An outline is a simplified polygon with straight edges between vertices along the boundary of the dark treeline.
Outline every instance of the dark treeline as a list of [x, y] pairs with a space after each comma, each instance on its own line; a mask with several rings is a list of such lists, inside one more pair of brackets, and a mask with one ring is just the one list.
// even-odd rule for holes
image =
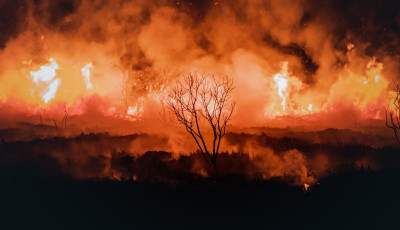
[[[55, 177], [64, 176], [79, 179], [102, 179], [133, 180], [153, 182], [164, 182], [174, 184], [193, 178], [200, 178], [212, 175], [200, 153], [192, 153], [185, 155], [175, 155], [171, 152], [150, 150], [154, 145], [161, 149], [168, 147], [168, 138], [164, 137], [144, 134], [137, 134], [125, 136], [114, 136], [107, 134], [83, 134], [73, 137], [52, 137], [21, 141], [0, 141], [0, 167], [2, 171], [20, 175], [31, 175], [47, 177]], [[362, 169], [376, 170], [398, 170], [400, 163], [399, 147], [395, 146], [387, 146], [377, 147], [359, 144], [333, 143], [315, 143], [293, 137], [272, 137], [265, 134], [255, 135], [230, 133], [227, 137], [227, 143], [236, 148], [233, 152], [223, 152], [219, 156], [216, 174], [221, 175], [239, 175], [244, 178], [258, 180], [269, 179], [277, 177], [291, 184], [301, 184], [304, 180], [302, 173], [317, 180], [330, 174]], [[292, 159], [285, 153], [294, 149], [300, 153], [293, 156], [301, 156], [301, 160]], [[307, 172], [300, 171], [295, 164], [302, 164]], [[281, 167], [271, 168], [275, 164], [285, 164]], [[287, 167], [295, 167], [290, 171]], [[249, 145], [253, 148], [245, 148]]]

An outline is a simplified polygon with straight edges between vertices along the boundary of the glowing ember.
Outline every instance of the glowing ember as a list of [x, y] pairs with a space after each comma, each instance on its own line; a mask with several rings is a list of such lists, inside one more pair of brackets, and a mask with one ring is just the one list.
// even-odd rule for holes
[[86, 88], [88, 89], [92, 89], [93, 87], [90, 80], [90, 74], [91, 74], [90, 70], [93, 66], [92, 63], [90, 63], [86, 65], [81, 69], [81, 71], [85, 81]]
[[304, 184], [303, 188], [304, 192], [308, 192], [309, 190], [310, 185], [308, 183], [304, 183]]
[[140, 119], [142, 116], [144, 111], [143, 107], [138, 105], [137, 103], [135, 106], [129, 106], [127, 112], [127, 116], [129, 119], [134, 121]]
[[354, 48], [355, 47], [354, 44], [350, 43], [347, 43], [347, 49], [348, 53], [351, 52]]

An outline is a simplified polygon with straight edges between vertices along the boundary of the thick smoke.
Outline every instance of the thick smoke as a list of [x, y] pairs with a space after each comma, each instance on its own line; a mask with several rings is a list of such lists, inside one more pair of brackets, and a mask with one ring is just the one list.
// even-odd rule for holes
[[[258, 0], [224, 1], [88, 1], [68, 0], [44, 1], [3, 1], [1, 6], [2, 16], [0, 27], [3, 32], [0, 39], [1, 85], [0, 99], [7, 100], [13, 98], [33, 106], [48, 107], [57, 103], [63, 103], [68, 107], [78, 104], [82, 98], [97, 95], [114, 105], [107, 109], [122, 114], [131, 112], [131, 119], [139, 117], [151, 107], [158, 107], [159, 94], [182, 73], [194, 71], [222, 76], [227, 75], [236, 80], [237, 88], [234, 95], [238, 105], [233, 121], [234, 125], [245, 126], [264, 124], [267, 118], [294, 113], [313, 113], [328, 109], [341, 110], [343, 98], [346, 106], [361, 107], [362, 113], [367, 114], [367, 118], [379, 118], [383, 115], [376, 111], [387, 99], [387, 84], [382, 83], [376, 90], [376, 95], [364, 96], [370, 93], [367, 89], [343, 95], [337, 92], [366, 78], [367, 64], [375, 56], [376, 62], [385, 64], [380, 76], [384, 80], [396, 79], [398, 71], [398, 6], [390, 1], [326, 1], [322, 2], [308, 1], [262, 1]], [[56, 74], [61, 82], [53, 100], [47, 105], [40, 97], [41, 93], [28, 76], [31, 71], [37, 71], [40, 66], [48, 64], [52, 57], [60, 67]], [[286, 97], [290, 104], [290, 110], [276, 112], [281, 99], [277, 94], [272, 76], [280, 71], [282, 62], [287, 62], [292, 81], [300, 81], [292, 90], [288, 89]], [[91, 88], [87, 88], [87, 78], [82, 76], [81, 69], [91, 63]], [[353, 50], [348, 50], [348, 44], [354, 44]]]

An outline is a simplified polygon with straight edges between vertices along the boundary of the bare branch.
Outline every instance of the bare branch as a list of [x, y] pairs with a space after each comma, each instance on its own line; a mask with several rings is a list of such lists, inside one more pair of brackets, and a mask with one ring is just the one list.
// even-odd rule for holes
[[[385, 112], [385, 123], [387, 127], [391, 128], [394, 132], [397, 142], [400, 143], [399, 128], [400, 130], [400, 86], [397, 82], [393, 82], [393, 91], [395, 94], [390, 100]], [[391, 104], [393, 108], [389, 108]]]
[[[167, 108], [176, 117], [176, 122], [185, 126], [187, 132], [190, 133], [195, 140], [206, 162], [210, 163], [215, 167], [221, 141], [226, 132], [226, 128], [227, 124], [230, 119], [235, 107], [235, 102], [232, 101], [231, 94], [234, 88], [234, 84], [233, 80], [226, 76], [222, 80], [218, 80], [215, 76], [208, 77], [195, 73], [191, 73], [182, 77], [182, 81], [178, 81], [168, 92], [167, 96], [164, 100]], [[203, 134], [201, 122], [203, 118], [213, 134], [212, 147], [209, 149]], [[212, 153], [208, 150], [212, 149]]]

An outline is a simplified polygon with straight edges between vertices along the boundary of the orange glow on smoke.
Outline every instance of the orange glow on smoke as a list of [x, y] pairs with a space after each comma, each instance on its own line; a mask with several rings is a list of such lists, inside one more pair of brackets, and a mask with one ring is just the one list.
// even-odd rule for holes
[[[383, 119], [382, 110], [390, 97], [388, 86], [393, 73], [384, 70], [384, 59], [391, 65], [390, 59], [377, 58], [366, 55], [364, 45], [343, 41], [344, 51], [335, 47], [327, 28], [317, 22], [307, 23], [294, 37], [293, 32], [303, 13], [297, 2], [278, 3], [272, 0], [270, 9], [261, 11], [257, 1], [249, 1], [243, 9], [249, 20], [257, 23], [242, 22], [234, 14], [235, 9], [222, 2], [214, 2], [210, 11], [198, 26], [192, 27], [191, 15], [179, 10], [186, 3], [182, 1], [172, 6], [164, 5], [157, 7], [147, 2], [121, 1], [121, 8], [109, 3], [95, 11], [92, 3], [85, 1], [72, 13], [59, 22], [74, 31], [59, 32], [45, 25], [32, 13], [28, 13], [27, 28], [14, 39], [10, 39], [0, 54], [1, 63], [0, 82], [0, 99], [5, 103], [12, 100], [31, 107], [33, 111], [56, 108], [59, 104], [69, 108], [70, 115], [81, 115], [85, 112], [81, 103], [91, 97], [100, 97], [96, 104], [103, 115], [116, 117], [131, 121], [150, 121], [162, 112], [161, 100], [166, 91], [181, 75], [193, 72], [228, 76], [234, 79], [236, 87], [233, 96], [238, 105], [232, 117], [232, 124], [236, 126], [264, 125], [267, 121], [281, 116], [304, 117], [340, 110], [352, 106], [361, 113], [363, 118]], [[281, 52], [258, 37], [259, 31], [269, 31], [273, 41], [282, 46], [289, 44], [299, 44], [317, 67], [314, 72], [306, 73], [303, 60], [294, 55]], [[146, 11], [147, 18], [140, 19]], [[287, 17], [280, 17], [284, 12]]]
[[349, 103], [364, 111], [368, 105], [383, 106], [378, 104], [384, 102], [388, 97], [389, 93], [387, 89], [389, 84], [385, 77], [382, 75], [383, 64], [376, 61], [374, 56], [366, 65], [364, 74], [360, 74], [354, 73], [348, 66], [338, 75], [338, 79], [331, 87], [325, 98], [319, 98], [304, 89], [304, 85], [301, 80], [292, 74], [288, 69], [288, 62], [281, 62], [281, 71], [273, 75], [272, 87], [267, 90], [274, 92], [270, 94], [271, 102], [266, 107], [265, 114], [274, 116], [285, 115], [291, 115], [296, 116], [313, 114], [319, 112], [324, 111], [332, 106], [338, 106], [339, 101], [345, 104]]
[[[371, 104], [383, 107], [384, 98], [388, 97], [388, 82], [382, 73], [383, 64], [376, 61], [375, 56], [366, 65], [364, 74], [354, 73], [349, 67], [345, 67], [338, 75], [338, 80], [334, 82], [323, 98], [313, 96], [313, 89], [305, 89], [304, 83], [291, 72], [289, 68], [290, 63], [286, 60], [280, 63], [281, 70], [277, 73], [266, 77], [270, 83], [265, 90], [269, 93], [265, 96], [268, 101], [262, 114], [267, 118], [285, 115], [296, 116], [304, 116], [324, 111], [329, 108], [337, 102], [342, 100], [355, 106], [362, 110]], [[49, 58], [47, 62], [41, 65], [33, 64], [32, 60], [23, 62], [23, 66], [18, 72], [27, 73], [26, 78], [31, 82], [21, 81], [21, 88], [26, 88], [25, 93], [17, 90], [18, 94], [3, 89], [3, 101], [11, 96], [43, 108], [55, 102], [74, 104], [75, 101], [79, 101], [81, 97], [91, 95], [104, 95], [116, 99], [115, 106], [109, 108], [105, 114], [121, 113], [120, 116], [132, 121], [140, 120], [144, 112], [144, 105], [149, 98], [161, 98], [165, 91], [162, 85], [160, 91], [152, 92], [152, 85], [148, 85], [147, 93], [136, 98], [127, 106], [125, 111], [115, 111], [123, 99], [115, 96], [119, 88], [124, 88], [122, 84], [118, 86], [114, 85], [112, 90], [101, 87], [99, 82], [95, 80], [100, 75], [94, 71], [98, 68], [90, 62], [68, 66], [69, 62], [60, 64], [53, 58]], [[3, 80], [8, 85], [14, 84], [5, 76]], [[114, 71], [115, 76], [121, 77], [121, 73]], [[131, 87], [135, 87], [138, 83], [133, 83]]]
[[345, 69], [344, 73], [340, 75], [338, 81], [331, 87], [332, 93], [331, 97], [339, 98], [342, 100], [348, 101], [357, 106], [363, 109], [369, 104], [378, 102], [383, 93], [386, 91], [389, 84], [387, 80], [382, 76], [383, 63], [377, 63], [375, 57], [366, 64], [365, 74], [359, 75], [353, 72], [349, 69]]
[[[227, 132], [264, 127], [298, 127], [314, 131], [328, 128], [349, 129], [384, 126], [385, 110], [394, 95], [391, 91], [391, 81], [398, 82], [399, 70], [399, 55], [386, 52], [388, 47], [379, 47], [368, 42], [368, 36], [357, 37], [359, 33], [334, 20], [337, 14], [327, 15], [328, 11], [313, 10], [317, 1], [276, 0], [208, 1], [123, 0], [81, 1], [25, 1], [23, 19], [14, 34], [10, 34], [0, 48], [0, 128], [13, 127], [23, 122], [36, 127], [54, 129], [57, 135], [73, 136], [73, 134], [106, 132], [113, 134], [147, 133], [160, 135], [168, 143], [156, 150], [170, 151], [176, 154], [194, 152], [197, 148], [183, 128], [171, 122], [163, 102], [169, 89], [183, 76], [193, 72], [220, 79], [227, 76], [233, 80], [235, 86], [231, 96], [236, 106], [227, 127]], [[260, 173], [266, 179], [284, 176], [299, 176], [298, 184], [303, 184], [306, 191], [312, 188], [306, 154], [295, 149], [279, 152], [254, 145], [238, 150], [252, 154]], [[115, 151], [139, 154], [159, 147], [159, 143], [147, 140], [129, 142], [129, 147], [116, 146]], [[194, 171], [202, 176], [208, 176], [200, 162]], [[221, 143], [221, 151], [234, 149], [233, 144]], [[108, 175], [118, 181], [123, 175], [109, 171]], [[111, 151], [106, 153], [108, 159], [112, 158]], [[209, 110], [213, 111], [214, 105], [209, 103]], [[330, 163], [327, 157], [320, 161]], [[339, 35], [332, 31], [343, 31]]]
[[[300, 104], [300, 98], [299, 91], [303, 88], [303, 84], [301, 80], [291, 74], [288, 69], [288, 62], [281, 62], [281, 71], [273, 76], [273, 78], [275, 85], [273, 89], [275, 89], [282, 103], [277, 103], [278, 96], [277, 98], [275, 94], [274, 102], [267, 106], [265, 113], [274, 115], [295, 115], [308, 114], [312, 112], [313, 108], [312, 104], [308, 103]], [[279, 106], [276, 105], [279, 104]]]

